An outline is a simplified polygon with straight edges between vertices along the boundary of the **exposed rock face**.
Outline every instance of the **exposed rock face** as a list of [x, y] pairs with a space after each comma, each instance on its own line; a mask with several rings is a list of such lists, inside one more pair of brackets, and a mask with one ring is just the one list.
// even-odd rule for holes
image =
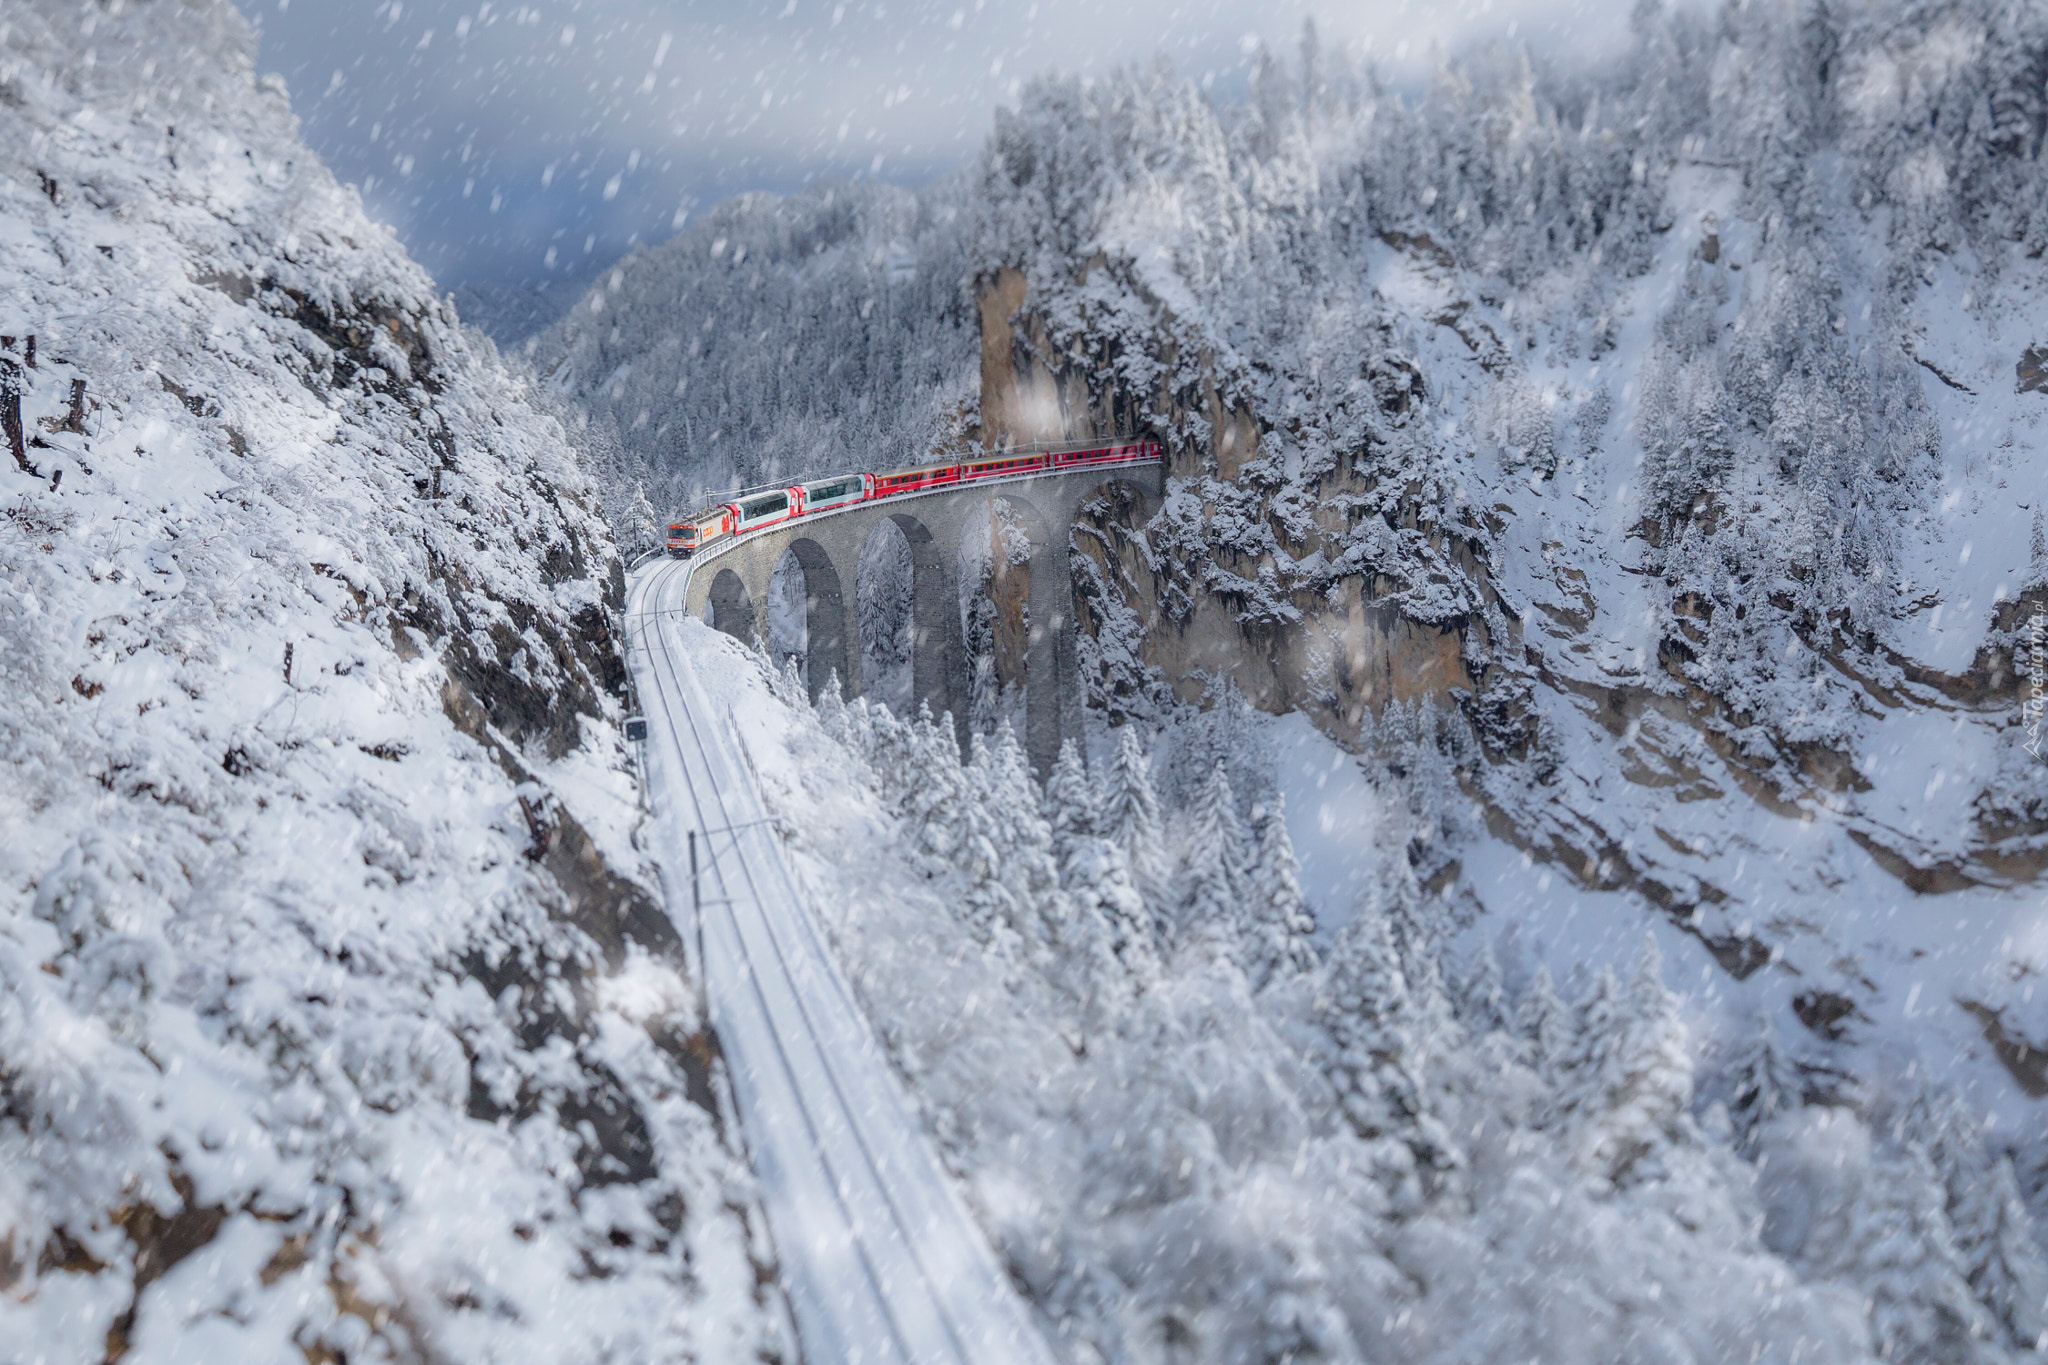
[[[1196, 437], [1168, 443], [1169, 467], [1180, 483], [1162, 511], [1134, 537], [1133, 508], [1111, 497], [1076, 536], [1077, 582], [1083, 601], [1098, 604], [1087, 623], [1100, 662], [1106, 586], [1112, 584], [1123, 630], [1135, 630], [1136, 655], [1187, 700], [1199, 700], [1212, 679], [1229, 676], [1256, 706], [1273, 713], [1302, 709], [1333, 735], [1355, 741], [1367, 715], [1393, 702], [1418, 703], [1474, 692], [1491, 652], [1484, 619], [1434, 623], [1412, 620], [1390, 601], [1392, 584], [1368, 572], [1330, 574], [1311, 590], [1281, 588], [1271, 554], [1232, 553], [1217, 519], [1259, 515], [1259, 476], [1240, 477], [1259, 454], [1259, 421], [1247, 403], [1226, 402], [1205, 355], [1194, 387], [1169, 388], [1171, 344], [1161, 337], [1160, 389], [1136, 396], [1099, 380], [1110, 368], [1079, 363], [1053, 342], [1045, 319], [1027, 308], [1028, 282], [1019, 269], [1007, 267], [983, 278], [976, 294], [981, 326], [981, 441], [988, 445], [1109, 438], [1164, 430]], [[1324, 504], [1290, 525], [1289, 552], [1298, 558], [1342, 556], [1335, 541], [1350, 531], [1334, 508], [1364, 490], [1347, 469], [1323, 482]], [[1485, 569], [1471, 548], [1439, 530], [1430, 538], [1484, 586]], [[1118, 688], [1098, 672], [1093, 685], [1107, 697]], [[1413, 512], [1397, 530], [1420, 534]]]
[[979, 279], [975, 291], [980, 341], [979, 441], [986, 447], [1068, 441], [1141, 431], [1149, 395], [1133, 395], [1075, 369], [1053, 339], [1046, 319], [1025, 306], [1029, 283], [1023, 271], [1007, 265]]

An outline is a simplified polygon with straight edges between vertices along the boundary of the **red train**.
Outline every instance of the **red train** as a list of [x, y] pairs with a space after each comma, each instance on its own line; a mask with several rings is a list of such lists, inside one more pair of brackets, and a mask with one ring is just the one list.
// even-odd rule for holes
[[1157, 442], [1129, 442], [1111, 445], [1035, 451], [998, 451], [957, 463], [938, 463], [880, 473], [843, 474], [777, 489], [761, 490], [712, 507], [667, 527], [666, 549], [671, 556], [687, 557], [725, 537], [741, 535], [799, 517], [862, 502], [921, 492], [949, 485], [1095, 466], [1152, 463], [1161, 459]]

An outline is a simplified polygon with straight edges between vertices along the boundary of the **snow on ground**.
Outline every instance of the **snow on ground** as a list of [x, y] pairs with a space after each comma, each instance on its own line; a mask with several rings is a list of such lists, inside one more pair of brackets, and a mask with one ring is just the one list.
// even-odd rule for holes
[[1284, 799], [1289, 832], [1300, 866], [1300, 883], [1305, 898], [1315, 914], [1318, 929], [1326, 941], [1352, 920], [1360, 887], [1379, 870], [1387, 820], [1380, 793], [1367, 781], [1355, 757], [1320, 732], [1298, 711], [1274, 718], [1266, 737], [1274, 753], [1277, 788]]
[[[1429, 904], [1388, 878], [1390, 846], [1357, 763], [1290, 720], [1272, 724], [1278, 790], [1312, 850], [1303, 883], [1363, 909], [1347, 928], [1324, 932], [1326, 963], [1283, 967], [1256, 989], [1240, 965], [1258, 959], [1228, 922], [1176, 919], [1184, 879], [1202, 877], [1204, 832], [1232, 818], [1216, 808], [1164, 810], [1158, 836], [1176, 851], [1144, 902], [1169, 922], [1156, 929], [1113, 913], [1125, 863], [1054, 813], [1050, 831], [1014, 744], [986, 740], [962, 766], [947, 726], [903, 725], [865, 704], [810, 706], [754, 652], [696, 622], [676, 629], [715, 711], [728, 715], [789, 854], [861, 1003], [991, 1237], [1077, 1361], [1408, 1360], [1867, 1359], [1865, 1331], [1852, 1287], [1802, 1276], [1761, 1243], [1748, 1168], [1674, 1109], [1635, 1172], [1610, 1181], [1566, 1153], [1606, 1122], [1531, 1071], [1509, 1034], [1451, 1022], [1428, 952], [1406, 937], [1410, 988], [1370, 966], [1373, 933], [1419, 933]], [[1225, 738], [1252, 752], [1228, 727], [1174, 738], [1191, 753]], [[1376, 876], [1342, 868], [1346, 841], [1377, 858]], [[1690, 1061], [1656, 1084], [1690, 1096]], [[1632, 1000], [1666, 998], [1632, 966]], [[1104, 811], [1115, 807], [1116, 779], [1097, 773]]]
[[[1567, 687], [1545, 690], [1540, 702], [1564, 769], [1550, 803], [1691, 901], [1691, 926], [1707, 937], [1754, 935], [1774, 953], [1765, 971], [1731, 980], [1688, 935], [1657, 926], [1680, 983], [1696, 974], [1698, 1019], [1711, 1046], [1733, 1049], [1768, 1014], [1794, 1040], [1805, 1035], [1791, 1002], [1838, 992], [1855, 1011], [1827, 1026], [1834, 1039], [1794, 1049], [1853, 1071], [1880, 1089], [1907, 1095], [1930, 1074], [1964, 1094], [2003, 1144], [2022, 1138], [2037, 1121], [2035, 1087], [2017, 1083], [1983, 1028], [1987, 1009], [2029, 1037], [2040, 1033], [2032, 991], [2048, 921], [2039, 889], [2023, 876], [1923, 894], [1875, 864], [1863, 841], [1901, 850], [1922, 867], [1963, 861], [1983, 837], [1980, 791], [2024, 740], [2015, 711], [1915, 694], [1910, 703], [1868, 695], [1838, 678], [1815, 678], [1809, 693], [1840, 726], [1860, 780], [1853, 789], [1795, 794], [1717, 753], [1676, 707], [1603, 714], [1606, 690], [1656, 684], [1662, 579], [1639, 571], [1642, 543], [1623, 534], [1641, 515], [1641, 451], [1635, 428], [1660, 315], [1709, 268], [1726, 295], [1715, 320], [1732, 328], [1744, 300], [1760, 288], [1762, 227], [1747, 219], [1727, 170], [1681, 166], [1669, 186], [1674, 221], [1652, 268], [1628, 288], [1610, 355], [1529, 363], [1533, 380], [1569, 397], [1607, 386], [1615, 396], [1602, 447], [1538, 485], [1499, 472], [1489, 493], [1507, 524], [1496, 580], [1529, 597], [1522, 631]], [[1919, 389], [1943, 431], [1935, 486], [1898, 536], [1900, 578], [1925, 605], [1892, 625], [1889, 645], [1918, 664], [1960, 675], [1984, 644], [1993, 607], [2016, 596], [2028, 575], [2029, 479], [2039, 482], [2039, 435], [2048, 407], [2015, 390], [2010, 370], [2038, 313], [2039, 273], [2007, 262], [1995, 299], [1972, 297], [1983, 275], [1949, 264], [1931, 272], [1901, 324], [1917, 353], [1974, 387], [1965, 395], [1923, 367]], [[1491, 935], [1509, 934], [1561, 979], [1627, 955], [1643, 925], [1639, 897], [1602, 891], [1505, 843], [1482, 838], [1460, 854]], [[1699, 244], [1712, 232], [1718, 259], [1703, 263]], [[2025, 781], [2048, 784], [2037, 765]]]
[[638, 796], [617, 726], [616, 555], [560, 431], [435, 296], [431, 283], [299, 142], [282, 85], [253, 78], [251, 32], [225, 0], [101, 7], [35, 0], [0, 11], [0, 416], [19, 398], [21, 448], [0, 451], [0, 1153], [0, 1355], [12, 1362], [117, 1359], [754, 1360], [786, 1344], [742, 1165], [713, 1108], [714, 1057], [630, 849]]

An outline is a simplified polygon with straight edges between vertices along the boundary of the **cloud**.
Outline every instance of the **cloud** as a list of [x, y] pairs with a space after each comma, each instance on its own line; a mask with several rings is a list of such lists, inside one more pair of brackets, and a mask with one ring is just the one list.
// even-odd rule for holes
[[661, 239], [690, 211], [744, 189], [788, 190], [820, 175], [870, 175], [913, 184], [966, 161], [984, 140], [994, 109], [1040, 72], [1096, 73], [1163, 55], [1188, 74], [1235, 82], [1260, 42], [1291, 51], [1312, 16], [1325, 42], [1363, 48], [1397, 78], [1418, 78], [1439, 53], [1470, 41], [1510, 37], [1553, 48], [1614, 41], [1626, 28], [1627, 0], [1483, 0], [1318, 6], [1294, 0], [777, 0], [758, 5], [667, 0], [241, 0], [263, 32], [262, 65], [287, 77], [309, 141], [402, 231], [412, 251], [447, 283], [533, 280], [553, 271], [590, 269], [637, 241]]

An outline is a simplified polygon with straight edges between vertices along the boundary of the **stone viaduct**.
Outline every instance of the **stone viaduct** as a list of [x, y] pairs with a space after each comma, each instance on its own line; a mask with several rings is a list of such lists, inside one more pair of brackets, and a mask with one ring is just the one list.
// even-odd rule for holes
[[963, 642], [959, 550], [966, 527], [998, 499], [1006, 503], [1030, 540], [1025, 677], [1026, 750], [1041, 776], [1050, 769], [1063, 739], [1080, 735], [1080, 714], [1069, 538], [1080, 508], [1107, 485], [1124, 484], [1135, 490], [1146, 513], [1156, 508], [1163, 493], [1164, 467], [1156, 463], [1079, 469], [984, 481], [852, 505], [754, 532], [697, 556], [686, 594], [687, 613], [741, 639], [754, 640], [772, 576], [786, 553], [802, 570], [806, 604], [806, 681], [814, 697], [836, 670], [848, 698], [864, 694], [856, 588], [857, 565], [870, 537], [885, 519], [894, 523], [909, 544], [913, 569], [912, 704], [927, 703], [935, 715], [950, 711], [964, 736], [969, 706], [969, 680]]

